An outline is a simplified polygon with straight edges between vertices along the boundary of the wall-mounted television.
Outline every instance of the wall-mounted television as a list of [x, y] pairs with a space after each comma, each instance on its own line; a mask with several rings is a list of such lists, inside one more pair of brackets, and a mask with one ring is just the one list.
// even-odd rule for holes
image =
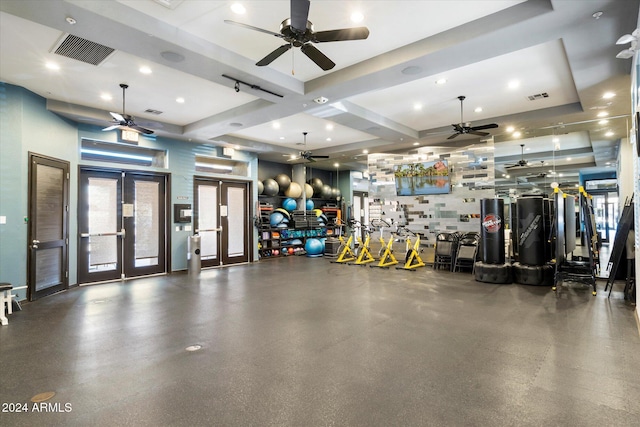
[[435, 161], [414, 163], [398, 165], [394, 169], [396, 192], [399, 196], [446, 194], [450, 193], [451, 189], [448, 162], [445, 160], [437, 160]]

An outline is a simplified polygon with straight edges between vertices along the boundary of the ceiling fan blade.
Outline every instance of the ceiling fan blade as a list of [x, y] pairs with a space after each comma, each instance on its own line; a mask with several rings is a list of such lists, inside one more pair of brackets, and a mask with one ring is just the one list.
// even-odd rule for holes
[[224, 20], [225, 23], [256, 31], [272, 35], [281, 38], [283, 38], [282, 34], [273, 32], [271, 31], [245, 24], [230, 20]]
[[459, 134], [460, 133], [455, 133], [451, 135], [447, 138], [448, 140], [456, 138]]
[[308, 157], [310, 158], [317, 159], [327, 159], [331, 157], [327, 155], [312, 155]]
[[310, 4], [310, 0], [290, 0], [291, 23], [291, 27], [298, 32], [303, 33], [306, 31], [309, 12]]
[[480, 132], [473, 130], [471, 130], [467, 133], [479, 136], [486, 136], [490, 134], [491, 133], [485, 132]]
[[111, 112], [110, 113], [110, 114], [116, 121], [121, 122], [126, 122], [125, 118], [120, 114], [119, 113]]
[[483, 130], [497, 128], [499, 127], [498, 124], [493, 123], [491, 124], [476, 126], [471, 127], [470, 129], [474, 131], [481, 130]]
[[115, 124], [108, 127], [102, 129], [102, 131], [110, 131], [116, 129], [120, 127], [120, 124]]
[[301, 51], [322, 69], [325, 71], [332, 69], [336, 64], [330, 59], [320, 51], [312, 45], [307, 43], [301, 46]]
[[353, 27], [355, 28], [350, 28], [331, 30], [315, 32], [313, 35], [313, 42], [319, 43], [326, 42], [356, 40], [361, 40], [366, 39], [369, 35], [369, 31], [367, 27]]
[[155, 133], [153, 131], [137, 125], [135, 124], [128, 125], [131, 129], [140, 133], [147, 134], [147, 135]]
[[268, 65], [284, 53], [290, 49], [291, 49], [291, 44], [286, 44], [281, 46], [273, 51], [256, 63], [257, 66], [264, 66]]

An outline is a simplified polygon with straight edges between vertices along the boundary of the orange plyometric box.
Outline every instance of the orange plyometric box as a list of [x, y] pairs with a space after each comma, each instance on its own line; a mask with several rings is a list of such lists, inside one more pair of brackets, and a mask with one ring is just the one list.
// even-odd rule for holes
[[271, 237], [272, 239], [276, 239], [280, 238], [280, 232], [278, 231], [272, 231], [271, 233]]
[[334, 222], [335, 224], [339, 224], [341, 221], [341, 211], [339, 208], [335, 207], [330, 207], [326, 206], [321, 208], [322, 212], [326, 215], [327, 219]]

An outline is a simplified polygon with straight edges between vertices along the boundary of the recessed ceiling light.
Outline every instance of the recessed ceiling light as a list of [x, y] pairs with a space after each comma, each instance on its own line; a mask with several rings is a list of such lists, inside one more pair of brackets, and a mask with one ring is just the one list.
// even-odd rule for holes
[[531, 149], [532, 148], [529, 147], [525, 148], [525, 151], [530, 151]]
[[508, 174], [504, 177], [508, 179], [509, 177], [510, 179], [510, 175]]
[[413, 146], [417, 146], [421, 144], [419, 142], [415, 142], [414, 141]]
[[112, 100], [112, 96], [111, 95], [107, 93], [104, 93], [100, 95], [100, 98], [105, 101], [110, 101]]
[[139, 68], [139, 72], [143, 74], [147, 74], [147, 75], [152, 73], [152, 71], [150, 67], [146, 66], [143, 66]]
[[597, 114], [597, 117], [605, 117], [609, 115], [609, 113], [605, 111], [602, 111]]
[[563, 177], [563, 173], [559, 173], [559, 177]]
[[367, 154], [370, 152], [366, 149], [365, 149], [363, 150], [362, 151], [363, 154]]
[[604, 93], [602, 97], [604, 98], [602, 99], [610, 99], [614, 97], [615, 95], [615, 93], [611, 92], [608, 92]]
[[60, 69], [60, 67], [57, 63], [51, 62], [47, 62], [45, 65], [47, 69], [51, 70], [55, 70], [56, 71]]
[[335, 164], [334, 162], [334, 167], [338, 168], [340, 165], [340, 164], [336, 162]]
[[422, 104], [418, 103], [415, 103], [413, 107], [414, 109], [414, 110], [418, 111], [422, 110]]
[[438, 85], [442, 85], [446, 83], [447, 81], [447, 79], [443, 78], [436, 80], [435, 84], [436, 83]]
[[605, 165], [609, 166], [611, 163], [610, 162], [606, 162]]
[[297, 159], [297, 155], [293, 154], [291, 154], [290, 157], [292, 159]]
[[357, 23], [362, 22], [364, 19], [364, 17], [362, 13], [358, 11], [356, 11], [351, 14], [350, 18], [352, 22]]
[[567, 157], [566, 159], [567, 161], [571, 161], [573, 159], [571, 157]]
[[559, 142], [559, 138], [557, 137], [553, 137], [552, 140], [553, 143], [557, 143]]
[[333, 130], [334, 128], [333, 124], [327, 124], [325, 127], [326, 130], [329, 131]]
[[179, 103], [185, 103], [185, 99], [182, 97], [178, 97], [177, 99], [176, 97], [176, 102]]
[[603, 125], [607, 124], [609, 121], [605, 119], [601, 120], [598, 123], [598, 124]]
[[517, 138], [521, 136], [521, 132], [517, 131], [512, 134], [512, 136]]
[[512, 126], [508, 126], [506, 129], [506, 131], [510, 133], [514, 132], [515, 128]]
[[281, 126], [279, 122], [273, 122], [272, 124], [272, 128], [275, 129], [280, 129]]
[[280, 140], [284, 140], [286, 138], [282, 136], [279, 137]]
[[242, 4], [238, 3], [233, 3], [230, 7], [231, 11], [237, 14], [244, 14], [246, 13], [246, 9]]
[[474, 112], [479, 113], [483, 111], [482, 107], [479, 107], [475, 108]]
[[610, 131], [609, 131], [605, 133], [605, 136], [610, 137], [614, 135], [614, 132]]
[[326, 139], [327, 142], [329, 142], [333, 140], [329, 137], [327, 138]]
[[508, 88], [511, 89], [515, 89], [519, 87], [520, 86], [520, 82], [517, 80], [513, 80], [508, 83]]
[[71, 25], [75, 25], [77, 22], [74, 18], [69, 16], [65, 18], [66, 22]]

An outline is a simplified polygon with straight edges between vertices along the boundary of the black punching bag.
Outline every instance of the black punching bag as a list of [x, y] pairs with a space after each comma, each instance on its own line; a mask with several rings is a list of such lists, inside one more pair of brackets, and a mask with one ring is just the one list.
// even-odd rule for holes
[[546, 240], [544, 234], [544, 202], [542, 197], [538, 196], [529, 196], [517, 199], [518, 219], [519, 262], [523, 265], [534, 266], [541, 266], [545, 264], [545, 244]]
[[497, 198], [480, 200], [481, 220], [481, 233], [482, 261], [486, 264], [505, 264], [505, 242], [502, 217], [504, 210], [504, 203], [503, 199]]

